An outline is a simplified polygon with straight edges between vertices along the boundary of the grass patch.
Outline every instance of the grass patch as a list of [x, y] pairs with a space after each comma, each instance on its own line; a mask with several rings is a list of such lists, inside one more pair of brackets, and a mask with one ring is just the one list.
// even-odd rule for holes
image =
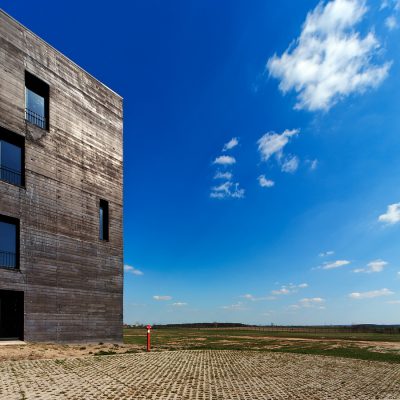
[[[185, 328], [167, 328], [152, 330], [152, 350], [158, 351], [167, 350], [237, 350], [246, 351], [251, 350], [333, 356], [375, 361], [383, 361], [395, 363], [400, 363], [400, 352], [383, 346], [377, 351], [373, 351], [374, 347], [373, 343], [368, 347], [357, 345], [357, 342], [400, 342], [400, 335], [396, 334], [364, 333], [354, 334], [345, 333], [307, 332], [268, 331], [252, 329], [207, 329]], [[146, 345], [146, 330], [142, 329], [129, 328], [124, 330], [124, 343], [136, 345], [144, 350]], [[314, 339], [308, 341], [300, 339]]]
[[272, 352], [291, 353], [314, 355], [319, 355], [328, 356], [349, 358], [373, 361], [389, 362], [394, 363], [400, 363], [400, 356], [397, 354], [389, 352], [385, 353], [369, 351], [368, 349], [353, 347], [326, 348], [316, 347], [283, 347], [271, 350]]
[[106, 356], [118, 354], [114, 351], [105, 351], [101, 350], [93, 354], [96, 356]]

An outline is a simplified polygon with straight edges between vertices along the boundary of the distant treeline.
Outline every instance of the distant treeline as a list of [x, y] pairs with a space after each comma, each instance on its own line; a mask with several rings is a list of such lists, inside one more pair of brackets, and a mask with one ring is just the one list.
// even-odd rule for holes
[[154, 325], [154, 328], [242, 328], [255, 327], [255, 325], [248, 325], [240, 323], [221, 323], [216, 322], [212, 323], [194, 323], [176, 324], [172, 324]]
[[[196, 323], [174, 324], [157, 324], [153, 325], [153, 329], [177, 329], [181, 328], [206, 329], [247, 329], [267, 331], [293, 332], [316, 333], [324, 332], [327, 333], [373, 333], [396, 334], [400, 334], [400, 325], [386, 325], [366, 324], [344, 325], [303, 326], [297, 325], [296, 326], [262, 325], [251, 325], [239, 323], [228, 323], [214, 322], [212, 323]], [[142, 325], [125, 325], [125, 327], [142, 327]]]

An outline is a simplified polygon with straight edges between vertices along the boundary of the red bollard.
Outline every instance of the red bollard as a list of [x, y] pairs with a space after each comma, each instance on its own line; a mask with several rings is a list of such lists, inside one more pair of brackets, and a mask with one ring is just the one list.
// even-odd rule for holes
[[151, 343], [150, 332], [151, 334], [151, 329], [152, 329], [151, 325], [148, 325], [146, 326], [147, 330], [147, 352], [150, 352]]

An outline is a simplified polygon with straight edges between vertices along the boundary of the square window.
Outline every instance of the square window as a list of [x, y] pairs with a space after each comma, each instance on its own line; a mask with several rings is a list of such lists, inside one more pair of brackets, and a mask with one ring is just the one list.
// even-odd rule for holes
[[4, 268], [15, 269], [19, 268], [19, 221], [13, 218], [8, 217], [0, 215], [0, 267]]
[[21, 136], [13, 133], [2, 128], [0, 128], [0, 180], [2, 180], [15, 185], [22, 186], [25, 184], [24, 179], [24, 138]]
[[26, 71], [25, 74], [25, 119], [30, 123], [44, 129], [49, 130], [49, 85], [33, 75]]

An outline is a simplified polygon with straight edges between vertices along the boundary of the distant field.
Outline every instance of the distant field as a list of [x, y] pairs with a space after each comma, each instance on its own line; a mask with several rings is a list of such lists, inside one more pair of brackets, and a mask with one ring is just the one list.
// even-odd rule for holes
[[[294, 332], [266, 331], [253, 329], [183, 328], [164, 328], [152, 330], [152, 350], [180, 350], [184, 349], [221, 350], [250, 350], [297, 353], [336, 356], [368, 360], [384, 361], [400, 363], [400, 334], [321, 332]], [[124, 330], [124, 343], [131, 344], [144, 347], [146, 342], [146, 329], [128, 328]]]

